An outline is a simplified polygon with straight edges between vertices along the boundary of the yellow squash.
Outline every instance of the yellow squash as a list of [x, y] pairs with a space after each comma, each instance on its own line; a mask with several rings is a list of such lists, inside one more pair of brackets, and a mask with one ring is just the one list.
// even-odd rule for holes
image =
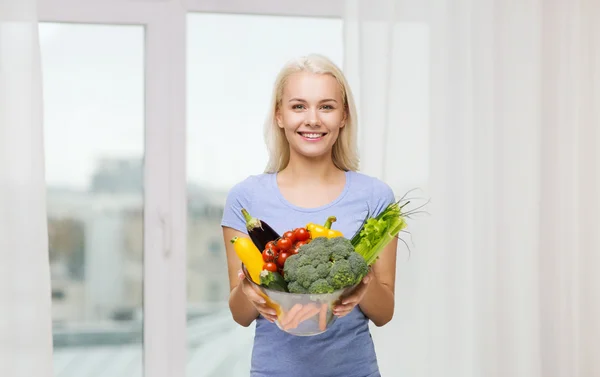
[[260, 284], [260, 273], [264, 264], [263, 258], [261, 253], [250, 238], [244, 237], [233, 237], [230, 242], [233, 244], [236, 253], [246, 268], [250, 275], [250, 277], [256, 284]]

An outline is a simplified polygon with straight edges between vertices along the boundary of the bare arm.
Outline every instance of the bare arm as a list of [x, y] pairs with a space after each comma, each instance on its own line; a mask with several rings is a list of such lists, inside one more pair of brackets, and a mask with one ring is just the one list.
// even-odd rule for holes
[[275, 318], [275, 311], [264, 305], [264, 299], [258, 295], [245, 279], [242, 274], [240, 278], [241, 261], [237, 255], [230, 241], [233, 237], [248, 237], [247, 235], [231, 228], [223, 227], [223, 234], [227, 257], [229, 281], [230, 286], [229, 305], [233, 319], [239, 324], [245, 327], [248, 326], [261, 314], [271, 321]]
[[372, 265], [372, 281], [368, 284], [366, 293], [358, 305], [365, 315], [377, 326], [382, 326], [391, 321], [394, 316], [394, 295], [396, 283], [396, 249], [398, 245], [398, 239], [393, 239], [385, 248], [381, 253], [378, 260]]
[[396, 257], [397, 239], [393, 239], [381, 253], [378, 260], [371, 266], [371, 270], [361, 283], [350, 296], [342, 300], [341, 304], [336, 306], [333, 313], [341, 317], [346, 315], [358, 304], [363, 313], [377, 326], [382, 326], [388, 323], [392, 319], [394, 312], [394, 302], [396, 263]]

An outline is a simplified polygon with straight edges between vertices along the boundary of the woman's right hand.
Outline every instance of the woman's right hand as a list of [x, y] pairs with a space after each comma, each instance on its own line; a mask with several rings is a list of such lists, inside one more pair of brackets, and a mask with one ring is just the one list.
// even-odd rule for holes
[[257, 291], [247, 280], [244, 272], [240, 269], [238, 272], [238, 277], [240, 281], [239, 285], [241, 286], [242, 290], [248, 299], [253, 305], [259, 313], [261, 315], [266, 319], [272, 323], [277, 319], [276, 311], [272, 308], [267, 305], [265, 299], [259, 295]]

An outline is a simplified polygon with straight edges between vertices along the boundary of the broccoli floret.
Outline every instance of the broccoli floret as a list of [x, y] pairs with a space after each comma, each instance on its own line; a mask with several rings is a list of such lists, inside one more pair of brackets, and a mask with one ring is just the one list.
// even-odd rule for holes
[[331, 248], [331, 260], [336, 261], [340, 260], [344, 260], [348, 258], [352, 251], [353, 250], [348, 250], [345, 246], [341, 245], [336, 245], [332, 247]]
[[298, 293], [302, 294], [309, 293], [307, 289], [301, 286], [298, 282], [295, 281], [288, 284], [288, 291], [291, 293]]
[[354, 252], [349, 255], [348, 261], [353, 272], [356, 277], [355, 283], [359, 283], [364, 277], [368, 272], [368, 267], [366, 262], [364, 258], [358, 253]]
[[357, 277], [352, 270], [350, 264], [348, 260], [339, 260], [333, 263], [330, 273], [328, 276], [328, 280], [332, 286], [336, 289], [340, 289], [348, 286], [353, 285], [357, 278]]
[[344, 237], [336, 237], [329, 239], [328, 244], [329, 242], [329, 246], [333, 247], [339, 245], [343, 246], [344, 247], [349, 251], [353, 251], [354, 249], [350, 240]]
[[356, 253], [349, 240], [342, 237], [328, 239], [324, 237], [319, 237], [304, 245], [300, 248], [299, 253], [288, 257], [284, 266], [284, 277], [288, 284], [289, 291], [293, 293], [327, 293], [353, 285], [361, 280], [366, 273], [367, 267], [363, 257]]
[[[312, 248], [319, 246], [327, 247], [330, 241], [328, 238], [324, 237], [318, 237], [312, 240], [308, 243], [312, 246], [310, 248], [306, 247], [309, 249]], [[302, 248], [309, 244], [306, 244], [301, 247]]]
[[296, 270], [296, 280], [299, 284], [305, 288], [309, 288], [310, 286], [315, 280], [316, 274], [317, 276], [316, 268], [309, 264], [301, 266]]
[[327, 280], [322, 278], [315, 281], [311, 284], [308, 290], [310, 293], [315, 294], [324, 294], [331, 293], [335, 290], [334, 289]]
[[315, 248], [311, 254], [307, 256], [310, 257], [310, 263], [313, 267], [317, 268], [320, 265], [328, 263], [330, 260], [330, 253], [328, 249], [326, 248], [322, 248], [318, 247], [320, 248]]
[[302, 261], [303, 255], [299, 254], [295, 254], [288, 257], [285, 262], [284, 267], [284, 276], [285, 280], [289, 282], [297, 280], [297, 273], [298, 267], [304, 263]]
[[329, 274], [331, 269], [332, 264], [333, 263], [328, 261], [325, 263], [321, 264], [316, 267], [317, 278], [322, 279], [326, 278]]

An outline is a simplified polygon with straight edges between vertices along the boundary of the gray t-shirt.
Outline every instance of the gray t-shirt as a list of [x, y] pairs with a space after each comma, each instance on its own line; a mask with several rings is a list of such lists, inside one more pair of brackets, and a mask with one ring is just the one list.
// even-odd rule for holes
[[[375, 351], [369, 328], [369, 320], [357, 305], [352, 312], [344, 317], [338, 318], [326, 332], [314, 336], [304, 337], [287, 334], [261, 316], [257, 318], [251, 366], [251, 377], [380, 377]], [[390, 187], [382, 181], [358, 172], [347, 172], [344, 190], [338, 198], [326, 205], [316, 208], [302, 208], [289, 203], [282, 195], [276, 183], [276, 174], [262, 174], [249, 177], [234, 186], [229, 192], [222, 221], [222, 226], [230, 227], [247, 234], [241, 208], [247, 209], [251, 215], [265, 221], [279, 234], [312, 223], [324, 224], [328, 216], [336, 216], [337, 221], [333, 223], [332, 229], [341, 231], [346, 238], [351, 238], [360, 227], [367, 214], [375, 217], [389, 204], [395, 201], [394, 195]]]

